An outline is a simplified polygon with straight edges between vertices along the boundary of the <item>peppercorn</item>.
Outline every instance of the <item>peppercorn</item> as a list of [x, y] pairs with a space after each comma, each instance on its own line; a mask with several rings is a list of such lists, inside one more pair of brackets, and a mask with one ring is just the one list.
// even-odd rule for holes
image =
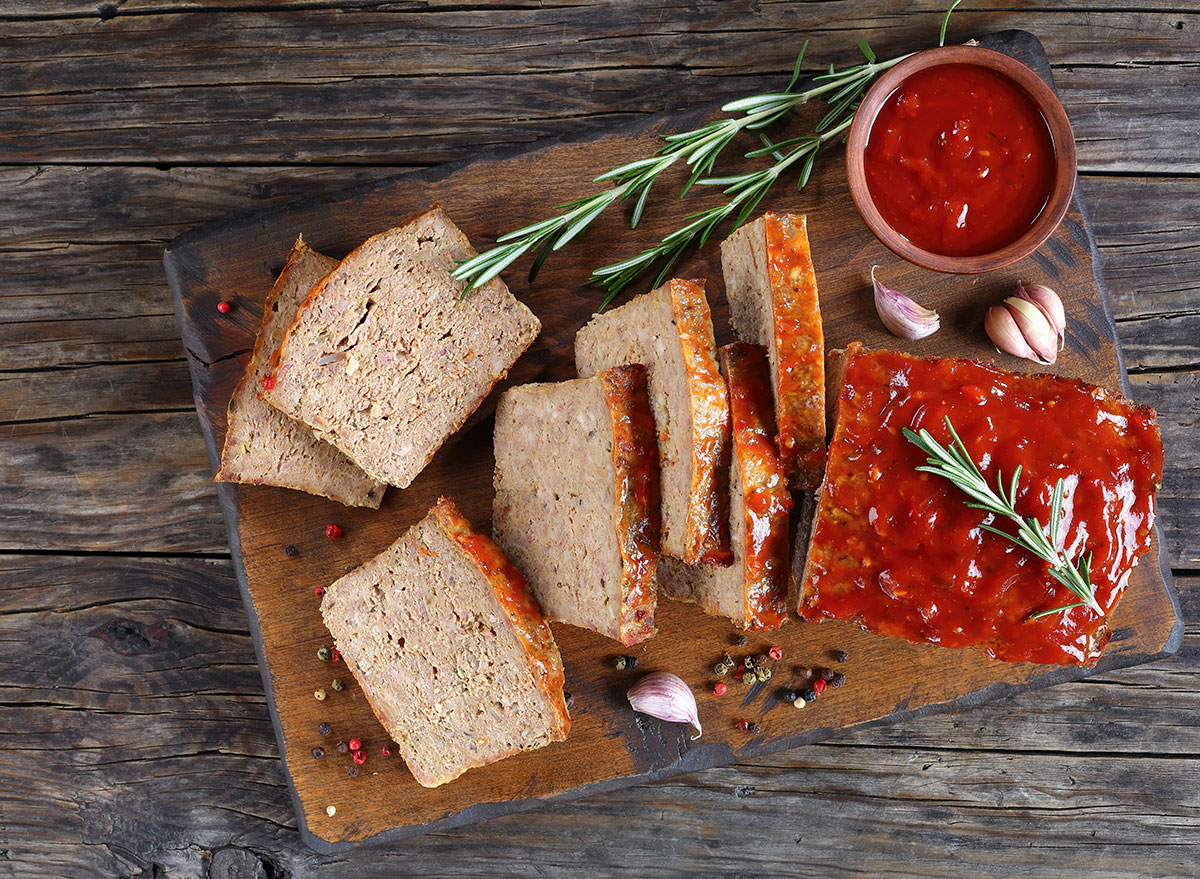
[[361, 764], [365, 763], [367, 756], [365, 752], [361, 750], [353, 750], [352, 758], [355, 764]]
[[324, 758], [326, 752], [324, 748], [319, 746], [312, 749], [312, 756], [316, 759], [320, 759]]
[[780, 698], [785, 702], [791, 703], [795, 702], [799, 695], [794, 689], [783, 689], [780, 693]]
[[627, 657], [621, 655], [614, 658], [612, 662], [615, 669], [618, 670], [625, 670], [627, 663]]
[[724, 676], [731, 670], [732, 666], [726, 665], [723, 661], [717, 663], [714, 667], [714, 673], [718, 676]]
[[335, 662], [340, 660], [341, 656], [339, 650], [334, 646], [331, 650], [331, 660]]
[[737, 719], [736, 725], [737, 729], [742, 732], [747, 732], [749, 729], [749, 721], [744, 718]]
[[333, 679], [331, 683], [332, 690], [340, 692], [344, 689], [344, 685], [341, 679]]
[[625, 658], [627, 663], [626, 667], [631, 670], [637, 669], [638, 665], [638, 658], [634, 656], [629, 656]]
[[765, 666], [759, 666], [756, 670], [756, 675], [759, 682], [765, 682], [771, 679], [773, 673], [771, 669]]
[[843, 686], [846, 679], [844, 674], [840, 672], [836, 672], [829, 681], [829, 686], [836, 688]]
[[356, 738], [351, 738], [353, 739], [349, 740], [348, 746], [351, 751], [358, 751], [362, 749], [362, 744], [360, 739]]
[[323, 689], [319, 689], [314, 692], [314, 698], [318, 701], [323, 701], [326, 699], [327, 695], [326, 691]]
[[388, 745], [384, 745], [381, 749], [381, 753], [383, 757], [390, 757], [393, 752], [392, 748]]
[[314, 588], [314, 594], [318, 599], [322, 598], [326, 593], [326, 588], [323, 586], [318, 586]]
[[316, 652], [317, 658], [321, 661], [326, 662], [330, 660], [330, 652], [328, 647], [323, 646], [318, 648]]
[[826, 688], [827, 685], [825, 680], [819, 678], [813, 682], [813, 690], [818, 695], [822, 694]]
[[747, 637], [743, 635], [739, 635], [736, 640], [736, 646], [740, 647], [744, 647], [748, 642]]
[[761, 667], [766, 665], [768, 661], [768, 656], [764, 654], [760, 654], [755, 657], [755, 667]]
[[349, 748], [348, 744], [344, 741], [339, 741], [336, 746], [337, 751], [341, 754], [346, 754], [349, 752]]
[[336, 814], [336, 807], [333, 805], [329, 805], [326, 809], [327, 816], [332, 817]]
[[359, 769], [358, 765], [349, 765], [347, 768], [347, 775], [352, 778], [357, 777], [359, 773]]
[[848, 661], [848, 654], [843, 650], [838, 650], [833, 651], [833, 657], [836, 662], [842, 663]]
[[770, 659], [778, 661], [782, 659], [783, 655], [782, 647], [776, 646], [771, 646], [768, 652]]
[[793, 704], [796, 709], [802, 709], [807, 704], [807, 700], [798, 696], [794, 701]]
[[823, 668], [820, 673], [820, 678], [825, 682], [829, 682], [833, 677], [835, 673], [832, 669], [828, 668]]
[[331, 725], [327, 722], [321, 722], [318, 726], [318, 733], [323, 736], [329, 735], [331, 731]]
[[298, 556], [298, 551], [294, 545], [289, 545], [285, 547], [285, 555], [290, 558], [294, 558]]
[[757, 735], [761, 733], [762, 729], [760, 725], [756, 722], [749, 724], [748, 728], [748, 732], [753, 735]]
[[813, 702], [817, 698], [817, 694], [813, 688], [809, 688], [801, 691], [800, 697], [805, 703]]
[[735, 678], [742, 679], [746, 671], [746, 667], [740, 663], [737, 667], [735, 674]]
[[713, 691], [714, 695], [719, 696], [723, 696], [727, 691], [727, 685], [723, 682], [717, 682], [713, 687]]
[[227, 314], [231, 311], [231, 306], [229, 302], [225, 301], [219, 301], [216, 307], [219, 313], [223, 314]]
[[342, 529], [338, 526], [334, 524], [329, 524], [325, 530], [326, 538], [333, 539], [338, 539], [342, 534]]
[[753, 669], [756, 664], [756, 660], [754, 656], [747, 656], [743, 661], [745, 668], [749, 669]]

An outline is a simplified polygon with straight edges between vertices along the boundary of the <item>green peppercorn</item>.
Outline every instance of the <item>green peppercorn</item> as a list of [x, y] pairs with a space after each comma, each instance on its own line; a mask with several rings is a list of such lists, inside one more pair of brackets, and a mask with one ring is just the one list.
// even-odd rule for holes
[[627, 664], [627, 660], [625, 656], [621, 655], [614, 658], [613, 665], [616, 670], [624, 670]]
[[323, 646], [318, 648], [316, 652], [317, 657], [320, 661], [325, 662], [329, 661], [331, 657], [328, 647]]
[[755, 668], [756, 662], [754, 656], [748, 656], [743, 660], [743, 664], [746, 669], [751, 669]]
[[731, 666], [726, 665], [724, 662], [718, 662], [714, 667], [714, 673], [718, 676], [724, 676], [731, 670]]
[[341, 679], [332, 679], [331, 686], [334, 691], [341, 691], [344, 689], [344, 685]]
[[323, 701], [326, 699], [327, 695], [326, 691], [323, 689], [319, 689], [314, 692], [314, 698], [318, 701]]
[[772, 670], [765, 666], [759, 666], [756, 670], [757, 677], [760, 682], [767, 682], [772, 676]]

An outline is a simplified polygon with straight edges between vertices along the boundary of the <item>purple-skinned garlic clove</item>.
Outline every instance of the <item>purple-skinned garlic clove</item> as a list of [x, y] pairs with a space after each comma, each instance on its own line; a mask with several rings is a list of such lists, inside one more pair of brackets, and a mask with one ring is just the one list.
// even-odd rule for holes
[[1025, 285], [1018, 280], [1016, 292], [1018, 298], [1032, 303], [1039, 308], [1048, 320], [1057, 335], [1057, 348], [1061, 351], [1064, 345], [1066, 324], [1065, 311], [1060, 297], [1051, 289], [1043, 285]]
[[874, 266], [871, 271], [871, 277], [874, 290], [874, 302], [878, 314], [885, 327], [894, 335], [901, 338], [913, 340], [924, 338], [936, 332], [940, 327], [940, 318], [937, 312], [923, 307], [907, 296], [881, 283], [875, 276], [878, 266]]
[[1058, 352], [1057, 335], [1049, 319], [1041, 309], [1032, 302], [1016, 297], [1009, 297], [1004, 302], [1004, 306], [1008, 309], [1028, 346], [1034, 353], [1038, 362], [1049, 365], [1056, 361]]
[[665, 721], [687, 723], [693, 726], [698, 733], [693, 739], [699, 738], [702, 732], [695, 698], [689, 686], [676, 675], [663, 672], [654, 672], [646, 675], [636, 682], [626, 695], [634, 710]]

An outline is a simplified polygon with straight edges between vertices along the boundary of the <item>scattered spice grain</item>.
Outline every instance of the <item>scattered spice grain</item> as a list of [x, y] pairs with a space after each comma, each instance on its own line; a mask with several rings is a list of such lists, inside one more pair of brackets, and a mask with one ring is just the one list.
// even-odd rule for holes
[[713, 693], [717, 696], [724, 696], [728, 688], [724, 682], [717, 682], [713, 687]]
[[319, 689], [314, 692], [314, 698], [318, 701], [324, 701], [327, 697], [327, 692], [323, 689]]
[[783, 655], [782, 647], [776, 646], [771, 646], [768, 652], [770, 659], [777, 661], [782, 659]]
[[334, 524], [331, 524], [326, 526], [325, 533], [328, 539], [339, 539], [342, 535], [342, 529], [338, 526]]
[[294, 558], [298, 556], [298, 551], [295, 546], [290, 544], [285, 547], [285, 555], [290, 558]]
[[806, 703], [814, 702], [817, 697], [817, 694], [814, 689], [810, 688], [802, 691], [799, 697]]
[[219, 301], [216, 307], [219, 313], [223, 314], [227, 314], [231, 311], [231, 306], [229, 302], [225, 301]]
[[327, 722], [321, 722], [318, 726], [318, 733], [323, 736], [329, 735], [331, 731], [331, 725]]
[[833, 651], [833, 657], [836, 662], [843, 663], [848, 660], [848, 654], [843, 650], [838, 650]]
[[344, 685], [341, 679], [333, 679], [331, 683], [332, 690], [340, 692], [344, 689]]
[[840, 672], [836, 672], [829, 681], [829, 686], [836, 688], [843, 686], [846, 679], [844, 674]]
[[331, 655], [328, 647], [322, 646], [317, 649], [316, 653], [318, 660], [325, 662], [329, 662]]
[[819, 678], [813, 682], [812, 688], [818, 696], [822, 694], [826, 688], [827, 684], [824, 679]]
[[324, 748], [319, 746], [312, 749], [312, 756], [316, 759], [320, 759], [324, 758], [326, 753]]

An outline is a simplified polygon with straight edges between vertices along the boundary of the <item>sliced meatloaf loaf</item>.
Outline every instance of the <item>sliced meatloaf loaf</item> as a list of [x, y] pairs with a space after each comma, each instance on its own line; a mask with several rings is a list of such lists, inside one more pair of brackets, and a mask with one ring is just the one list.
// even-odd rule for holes
[[[839, 619], [853, 622], [867, 630], [947, 647], [976, 647], [997, 660], [1093, 665], [1111, 636], [1110, 619], [1140, 556], [1152, 545], [1156, 490], [1162, 481], [1162, 447], [1154, 412], [1105, 389], [1070, 378], [1008, 373], [982, 363], [954, 358], [920, 358], [897, 352], [866, 350], [856, 343], [830, 354], [830, 375], [837, 381], [836, 421], [801, 585], [799, 613], [808, 620]], [[944, 448], [954, 442], [947, 419], [989, 486], [1014, 486], [1016, 512], [1047, 526], [1055, 516], [1055, 484], [1063, 480], [1057, 545], [1075, 560], [1089, 558], [1090, 581], [1098, 611], [1080, 603], [1040, 558], [988, 529], [1015, 533], [1016, 524], [970, 505], [971, 498], [943, 476], [922, 471], [928, 456], [902, 432], [926, 430]]]
[[825, 461], [824, 366], [824, 343], [816, 280], [809, 245], [805, 216], [769, 213], [738, 230], [721, 245], [723, 271], [733, 330], [740, 340], [768, 346], [778, 428], [777, 445], [792, 488], [815, 490], [821, 479]]
[[495, 491], [493, 524], [495, 540], [526, 576], [547, 618], [587, 628], [630, 645], [654, 636], [655, 575], [660, 533], [658, 446], [648, 394], [646, 367], [638, 364], [610, 368], [593, 377], [558, 383], [524, 385], [506, 391], [497, 407], [495, 431]]
[[725, 568], [687, 566], [673, 559], [663, 559], [658, 573], [663, 594], [697, 602], [709, 613], [730, 618], [740, 629], [775, 629], [788, 619], [786, 607], [789, 581], [789, 513], [793, 503], [774, 442], [775, 431], [766, 348], [739, 342], [720, 348], [721, 365], [727, 381], [732, 418], [733, 452], [730, 468], [730, 528], [733, 565]]
[[566, 738], [570, 723], [563, 695], [563, 666], [555, 641], [520, 573], [487, 537], [475, 532], [449, 499], [440, 499], [427, 516], [381, 554], [333, 584], [322, 599], [321, 614], [340, 652], [389, 735], [395, 740], [416, 781], [431, 788], [453, 780], [467, 770]]
[[640, 362], [648, 368], [651, 403], [659, 439], [663, 524], [662, 551], [689, 564], [730, 564], [725, 508], [725, 482], [729, 448], [729, 409], [725, 384], [717, 368], [711, 315], [701, 282], [676, 279], [613, 310], [595, 317], [577, 333], [575, 348], [578, 373], [587, 377], [613, 366]]
[[271, 358], [309, 289], [337, 265], [337, 261], [309, 249], [300, 238], [294, 245], [284, 268], [267, 297], [260, 329], [245, 371], [228, 404], [227, 430], [219, 468], [214, 481], [272, 485], [324, 496], [347, 505], [379, 508], [386, 487], [372, 479], [335, 447], [318, 439], [308, 428], [262, 402], [258, 397]]
[[401, 487], [408, 486], [447, 438], [458, 429], [541, 330], [538, 320], [498, 279], [463, 296], [464, 285], [449, 277], [456, 260], [475, 255], [465, 236], [437, 206], [401, 226], [374, 236], [349, 255], [308, 295], [275, 358], [262, 396], [269, 404], [310, 426], [318, 436], [335, 445], [376, 479]]

